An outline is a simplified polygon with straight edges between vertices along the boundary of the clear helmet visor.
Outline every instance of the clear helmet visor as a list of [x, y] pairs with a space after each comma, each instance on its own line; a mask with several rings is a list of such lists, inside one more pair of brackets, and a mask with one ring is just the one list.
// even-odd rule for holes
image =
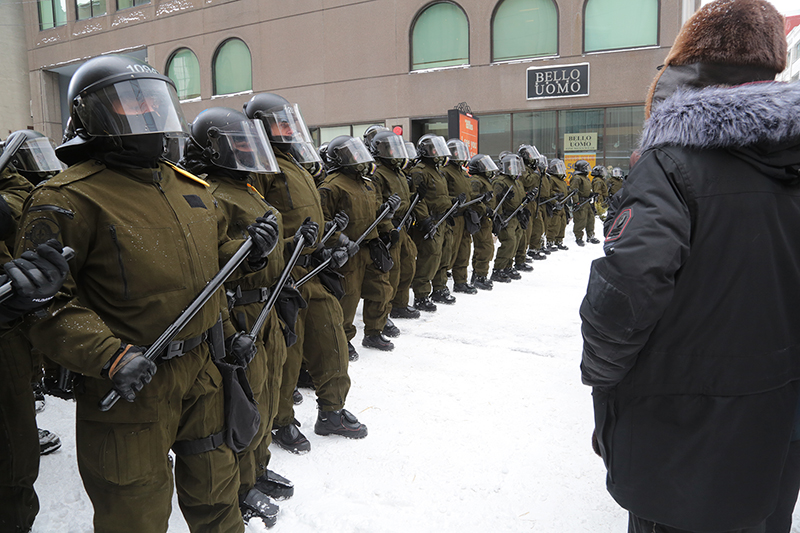
[[312, 143], [312, 139], [309, 131], [303, 119], [297, 104], [278, 106], [265, 111], [256, 112], [256, 117], [264, 121], [266, 129], [272, 141], [278, 143]]
[[402, 138], [397, 135], [393, 135], [380, 139], [376, 144], [375, 149], [376, 153], [375, 155], [384, 159], [405, 159], [409, 157], [406, 150], [406, 146]]
[[522, 160], [518, 157], [507, 157], [502, 161], [503, 171], [504, 174], [517, 177], [521, 176], [523, 172], [523, 165]]
[[408, 159], [416, 159], [418, 158], [418, 154], [415, 145], [411, 142], [405, 142], [406, 154], [407, 152]]
[[322, 159], [315, 149], [313, 144], [308, 142], [303, 142], [301, 143], [292, 143], [289, 148], [289, 152], [298, 163], [302, 165], [307, 165], [322, 164]]
[[497, 166], [490, 156], [484, 154], [481, 158], [476, 161], [477, 168], [483, 168], [482, 172], [494, 172], [499, 170]]
[[159, 133], [188, 135], [190, 130], [181, 110], [175, 88], [165, 81], [156, 79], [132, 79], [119, 82], [83, 96], [76, 97], [74, 110], [81, 121], [87, 133], [92, 136], [105, 137]]
[[619, 168], [614, 168], [611, 173], [612, 177], [618, 178], [622, 178], [623, 176], [623, 171]]
[[342, 144], [335, 148], [336, 154], [328, 154], [330, 159], [331, 155], [338, 161], [341, 166], [352, 166], [364, 163], [369, 163], [374, 162], [372, 156], [360, 138], [350, 138]]
[[457, 142], [451, 142], [449, 145], [449, 153], [451, 160], [459, 162], [464, 162], [469, 160], [471, 156], [468, 149], [466, 145], [462, 140]]
[[55, 147], [53, 143], [49, 138], [43, 137], [38, 138], [27, 139], [18, 150], [13, 159], [15, 166], [20, 170], [32, 172], [44, 173], [59, 172], [66, 168], [57, 157], [55, 151]]
[[229, 124], [222, 127], [209, 129], [208, 133], [209, 141], [216, 154], [213, 163], [218, 167], [239, 171], [263, 173], [274, 173], [279, 172], [279, 168], [265, 131], [263, 123], [257, 120], [248, 120]]
[[560, 160], [556, 160], [554, 161], [550, 161], [550, 166], [547, 171], [551, 174], [559, 176], [566, 176], [566, 168], [564, 162]]
[[450, 157], [450, 152], [445, 141], [443, 137], [439, 136], [434, 136], [427, 139], [426, 142], [430, 144], [430, 150], [428, 156], [433, 158], [434, 157]]
[[534, 162], [538, 162], [541, 156], [536, 147], [529, 145], [527, 145], [522, 147], [520, 151], [520, 155], [524, 157], [524, 159]]

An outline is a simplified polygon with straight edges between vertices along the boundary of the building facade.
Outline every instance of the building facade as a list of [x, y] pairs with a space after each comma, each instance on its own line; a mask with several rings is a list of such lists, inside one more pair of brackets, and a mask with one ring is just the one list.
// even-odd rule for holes
[[241, 107], [254, 93], [270, 91], [298, 103], [318, 143], [340, 134], [360, 135], [368, 125], [378, 123], [400, 130], [408, 141], [430, 131], [447, 136], [447, 111], [463, 101], [479, 120], [479, 151], [496, 156], [501, 150], [515, 150], [520, 143], [533, 143], [549, 157], [584, 154], [601, 164], [626, 167], [641, 130], [645, 94], [683, 22], [699, 7], [700, 0], [292, 0], [40, 0], [24, 3], [28, 62], [34, 128], [59, 141], [68, 113], [66, 92], [71, 74], [85, 60], [104, 53], [127, 53], [143, 59], [175, 80], [188, 120], [209, 106]]

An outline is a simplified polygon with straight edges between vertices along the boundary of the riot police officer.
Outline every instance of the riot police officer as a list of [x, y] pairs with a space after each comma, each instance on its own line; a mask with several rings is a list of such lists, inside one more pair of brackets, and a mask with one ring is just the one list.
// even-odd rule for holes
[[480, 218], [480, 229], [473, 236], [474, 249], [472, 260], [472, 267], [473, 271], [471, 282], [474, 287], [483, 290], [492, 290], [493, 282], [488, 278], [489, 268], [494, 252], [494, 244], [492, 234], [492, 226], [494, 202], [492, 180], [498, 168], [489, 155], [477, 154], [469, 159], [468, 168], [471, 179], [472, 197], [476, 198], [481, 196], [483, 201], [475, 204], [475, 210]]
[[[454, 284], [453, 292], [469, 294], [474, 294], [479, 291], [468, 282], [467, 272], [472, 245], [472, 233], [479, 228], [480, 220], [477, 212], [472, 206], [464, 208], [459, 208], [454, 215], [451, 228], [452, 238], [444, 245], [442, 262], [434, 280], [434, 285], [438, 286], [442, 280], [446, 283], [447, 272], [451, 270]], [[449, 193], [451, 197], [456, 198], [463, 195], [466, 200], [472, 200], [472, 184], [464, 169], [470, 158], [469, 150], [464, 142], [459, 139], [451, 139], [446, 142], [450, 153], [449, 162], [442, 167], [441, 171], [447, 179]], [[438, 301], [437, 297], [432, 300]]]
[[573, 203], [576, 207], [573, 211], [573, 230], [578, 246], [584, 246], [583, 235], [585, 230], [588, 241], [596, 243], [599, 242], [594, 236], [594, 212], [591, 203], [595, 196], [592, 187], [592, 183], [588, 176], [589, 172], [589, 163], [584, 160], [579, 160], [575, 163], [574, 171], [569, 184], [571, 190], [577, 191], [573, 198]]
[[519, 241], [523, 236], [523, 231], [519, 223], [518, 217], [512, 215], [522, 202], [526, 194], [519, 180], [523, 172], [523, 163], [521, 158], [515, 154], [508, 153], [501, 158], [500, 172], [493, 182], [493, 191], [496, 201], [494, 230], [501, 244], [496, 254], [492, 276], [492, 281], [505, 282], [522, 278], [513, 264]]
[[592, 191], [597, 194], [594, 204], [595, 210], [599, 218], [603, 221], [605, 220], [605, 214], [607, 210], [608, 190], [606, 182], [606, 177], [607, 171], [602, 165], [598, 165], [593, 168], [591, 173], [592, 179]]

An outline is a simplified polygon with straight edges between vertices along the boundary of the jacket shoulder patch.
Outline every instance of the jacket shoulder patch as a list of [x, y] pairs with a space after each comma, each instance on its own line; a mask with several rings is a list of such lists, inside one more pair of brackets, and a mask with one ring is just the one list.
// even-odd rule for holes
[[190, 207], [195, 208], [200, 208], [207, 209], [206, 205], [203, 202], [201, 198], [197, 195], [192, 194], [190, 195], [183, 195]]
[[632, 217], [632, 209], [628, 208], [621, 212], [615, 219], [611, 229], [606, 237], [606, 242], [609, 242], [617, 240], [621, 237], [628, 223]]

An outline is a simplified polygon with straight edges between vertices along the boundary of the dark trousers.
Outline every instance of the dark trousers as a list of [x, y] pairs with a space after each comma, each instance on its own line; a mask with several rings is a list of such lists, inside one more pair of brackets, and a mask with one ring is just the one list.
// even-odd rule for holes
[[[690, 531], [667, 526], [646, 520], [629, 513], [629, 520], [628, 533], [694, 533]], [[762, 523], [757, 526], [751, 528], [747, 528], [728, 531], [723, 533], [765, 533], [765, 523]]]
[[783, 472], [780, 484], [778, 504], [774, 512], [767, 519], [765, 533], [788, 533], [791, 529], [793, 511], [795, 506], [800, 488], [800, 441], [793, 441], [790, 446]]

